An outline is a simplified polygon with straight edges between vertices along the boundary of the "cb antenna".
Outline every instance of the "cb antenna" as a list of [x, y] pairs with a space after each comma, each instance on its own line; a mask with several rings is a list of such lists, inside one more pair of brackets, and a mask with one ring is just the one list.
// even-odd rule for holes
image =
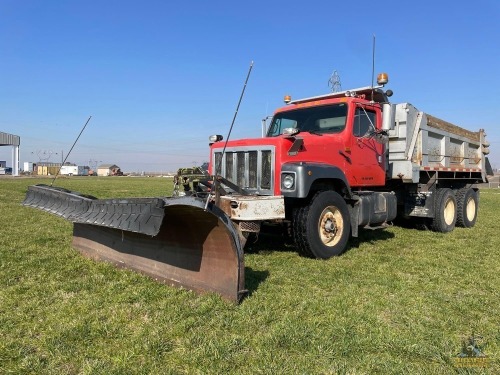
[[[244, 84], [238, 103], [236, 109], [230, 128], [228, 132], [219, 163], [215, 165], [214, 176], [214, 187], [217, 191], [217, 180], [216, 176], [222, 165], [222, 162], [229, 139], [237, 116], [242, 99], [244, 95], [247, 84], [253, 67], [254, 62], [251, 61], [247, 75]], [[205, 205], [205, 209], [207, 209], [210, 198], [210, 194], [208, 194], [207, 200]]]
[[375, 34], [373, 34], [372, 51], [372, 70], [371, 89], [371, 102], [375, 101], [374, 100], [374, 89], [375, 69], [375, 54], [376, 38]]
[[334, 93], [342, 91], [342, 87], [340, 79], [340, 75], [338, 74], [337, 70], [334, 70], [328, 82], [329, 87], [330, 87], [332, 92]]
[[50, 187], [52, 187], [61, 170], [67, 159], [71, 153], [73, 149], [80, 137], [87, 125], [92, 117], [93, 116], [89, 116], [89, 117], [85, 124], [81, 130], [79, 134], [68, 153], [67, 153], [66, 157], [62, 163], [62, 164], [52, 181], [50, 185]]
[[237, 116], [242, 99], [244, 95], [247, 84], [253, 67], [253, 61], [251, 61], [244, 85], [241, 93], [233, 119], [227, 136], [226, 139], [222, 153], [221, 158], [216, 170], [215, 169], [216, 174], [217, 172], [221, 166], [222, 160], [224, 156], [226, 148], [228, 142]]

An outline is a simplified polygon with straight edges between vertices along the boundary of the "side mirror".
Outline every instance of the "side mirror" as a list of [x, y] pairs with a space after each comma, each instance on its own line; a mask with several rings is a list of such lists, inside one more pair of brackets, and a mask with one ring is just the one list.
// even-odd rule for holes
[[386, 131], [379, 131], [374, 134], [374, 137], [375, 141], [381, 144], [387, 144], [389, 141], [389, 136]]

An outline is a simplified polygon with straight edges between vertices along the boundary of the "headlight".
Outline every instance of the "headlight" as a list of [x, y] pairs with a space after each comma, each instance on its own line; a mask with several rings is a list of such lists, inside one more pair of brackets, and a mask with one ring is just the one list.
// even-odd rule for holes
[[282, 178], [282, 184], [283, 188], [289, 190], [294, 188], [295, 177], [294, 174], [284, 174]]

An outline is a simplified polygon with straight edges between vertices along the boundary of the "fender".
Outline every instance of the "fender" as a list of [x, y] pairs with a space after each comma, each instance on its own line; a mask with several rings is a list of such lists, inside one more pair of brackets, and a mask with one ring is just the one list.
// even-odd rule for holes
[[[352, 198], [352, 193], [349, 184], [343, 171], [338, 167], [326, 164], [302, 162], [296, 163], [287, 163], [282, 166], [280, 181], [282, 196], [289, 198], [305, 198], [307, 197], [314, 182], [318, 180], [338, 180], [345, 186], [348, 198]], [[285, 189], [283, 186], [283, 177], [288, 174], [293, 174], [295, 178], [294, 186], [290, 189]]]

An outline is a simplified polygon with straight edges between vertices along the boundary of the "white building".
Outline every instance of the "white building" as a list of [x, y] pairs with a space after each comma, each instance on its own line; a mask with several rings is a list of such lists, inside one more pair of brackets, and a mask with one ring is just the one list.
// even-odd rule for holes
[[24, 162], [24, 166], [23, 171], [26, 173], [33, 173], [34, 163], [32, 162]]
[[19, 175], [19, 155], [20, 137], [16, 135], [0, 132], [0, 146], [12, 146], [12, 175], [17, 176]]
[[61, 168], [60, 173], [61, 175], [74, 176], [87, 176], [89, 173], [89, 167], [85, 166], [69, 165], [63, 165]]

